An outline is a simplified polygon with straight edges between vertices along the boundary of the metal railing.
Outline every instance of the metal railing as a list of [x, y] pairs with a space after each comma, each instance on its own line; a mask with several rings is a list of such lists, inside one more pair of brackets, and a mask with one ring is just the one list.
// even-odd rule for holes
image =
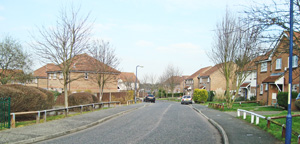
[[40, 118], [42, 113], [43, 115], [44, 122], [46, 122], [48, 112], [55, 112], [57, 116], [58, 114], [58, 112], [63, 111], [66, 117], [68, 114], [70, 109], [73, 109], [80, 108], [80, 112], [81, 114], [84, 110], [84, 108], [88, 109], [92, 111], [94, 111], [94, 108], [95, 110], [97, 105], [99, 110], [100, 109], [106, 105], [107, 105], [109, 108], [111, 104], [113, 104], [115, 108], [117, 104], [121, 105], [121, 102], [119, 101], [114, 101], [110, 102], [107, 102], [95, 103], [83, 105], [69, 106], [71, 107], [63, 108], [51, 109], [36, 111], [23, 112], [11, 113], [10, 116], [10, 126], [11, 128], [15, 128], [15, 123], [17, 114], [18, 115], [29, 115], [36, 114], [36, 123], [40, 123]]
[[0, 129], [6, 128], [10, 128], [11, 123], [10, 120], [10, 99], [11, 101], [10, 97], [8, 98], [0, 98]]
[[265, 119], [267, 118], [263, 116], [255, 113], [254, 112], [246, 111], [248, 110], [237, 109], [237, 116], [240, 117], [240, 112], [243, 112], [243, 119], [247, 119], [246, 118], [247, 113], [251, 115], [251, 122], [253, 125], [254, 121], [254, 116], [256, 116], [256, 125], [260, 124], [259, 123], [259, 118]]

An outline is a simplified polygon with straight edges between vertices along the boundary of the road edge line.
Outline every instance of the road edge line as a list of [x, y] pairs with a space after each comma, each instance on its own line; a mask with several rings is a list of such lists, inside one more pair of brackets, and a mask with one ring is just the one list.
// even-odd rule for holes
[[222, 137], [223, 144], [229, 144], [228, 136], [227, 135], [225, 131], [221, 125], [220, 125], [212, 119], [209, 118], [205, 115], [198, 109], [193, 106], [192, 107], [193, 109], [204, 117], [213, 125], [217, 128], [220, 133]]

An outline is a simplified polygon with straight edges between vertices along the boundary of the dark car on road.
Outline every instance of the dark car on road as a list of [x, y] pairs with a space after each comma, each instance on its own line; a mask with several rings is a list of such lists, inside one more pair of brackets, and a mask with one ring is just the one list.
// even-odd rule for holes
[[155, 103], [155, 96], [153, 95], [148, 95], [144, 98], [144, 102], [151, 102]]

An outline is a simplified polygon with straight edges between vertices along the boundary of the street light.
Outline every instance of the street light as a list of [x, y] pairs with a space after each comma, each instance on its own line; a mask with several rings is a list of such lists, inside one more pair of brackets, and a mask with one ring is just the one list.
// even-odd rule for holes
[[136, 68], [136, 77], [135, 86], [135, 90], [134, 99], [136, 105], [136, 101], [137, 89], [137, 68], [139, 67], [143, 68], [143, 66], [137, 65]]
[[291, 106], [291, 102], [292, 84], [292, 65], [293, 47], [293, 0], [290, 0], [290, 31], [289, 48], [289, 77], [288, 100], [288, 113], [286, 117], [286, 131], [285, 140], [285, 144], [290, 144], [291, 142], [292, 124]]

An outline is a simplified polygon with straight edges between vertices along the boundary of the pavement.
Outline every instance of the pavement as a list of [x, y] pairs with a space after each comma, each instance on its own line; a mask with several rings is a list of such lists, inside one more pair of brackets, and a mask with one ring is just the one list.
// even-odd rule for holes
[[7, 130], [0, 131], [0, 144], [11, 143], [32, 143], [49, 139], [61, 136], [79, 131], [96, 125], [113, 118], [132, 111], [149, 105], [150, 104], [141, 103], [125, 106], [117, 106], [117, 107], [93, 112], [79, 115], [58, 120], [49, 121], [49, 122], [31, 125], [29, 126], [14, 128]]
[[[121, 115], [144, 107], [150, 105], [145, 103], [140, 103], [127, 106], [118, 106], [114, 108], [103, 110], [93, 112], [66, 118], [28, 126], [10, 129], [8, 130], [0, 131], [0, 144], [5, 143], [32, 143], [49, 139], [72, 133], [94, 126], [103, 122]], [[223, 138], [223, 143], [228, 144], [228, 143], [233, 144], [255, 144], [277, 144], [282, 143], [274, 137], [268, 133], [254, 125], [244, 121], [240, 119], [235, 118], [234, 113], [228, 113], [208, 108], [209, 107], [197, 104], [193, 104], [192, 107], [201, 114], [205, 117], [218, 129], [221, 134]]]
[[[201, 114], [205, 117], [218, 129], [221, 134], [223, 139], [223, 143], [228, 144], [278, 144], [283, 143], [270, 134], [256, 126], [243, 120], [239, 119], [236, 118], [236, 112], [223, 112], [209, 108], [206, 106], [201, 105], [197, 104], [193, 104], [192, 107]], [[265, 115], [269, 113], [268, 112], [264, 112]], [[273, 115], [273, 112], [269, 112], [272, 113]]]

